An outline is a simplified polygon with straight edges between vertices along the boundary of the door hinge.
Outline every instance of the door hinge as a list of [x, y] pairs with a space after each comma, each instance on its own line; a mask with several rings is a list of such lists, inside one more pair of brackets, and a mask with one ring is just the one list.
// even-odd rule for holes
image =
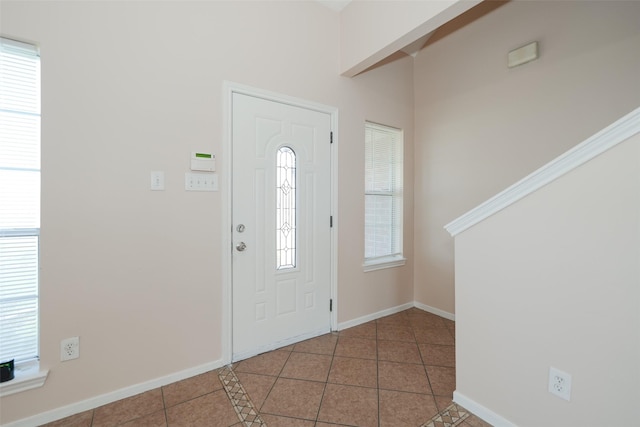
[[331, 313], [332, 311], [332, 299], [330, 299], [330, 304], [329, 307]]
[[333, 226], [333, 218], [334, 217], [330, 216], [330, 228], [334, 227]]
[[330, 132], [330, 142], [332, 145], [333, 141], [333, 132]]

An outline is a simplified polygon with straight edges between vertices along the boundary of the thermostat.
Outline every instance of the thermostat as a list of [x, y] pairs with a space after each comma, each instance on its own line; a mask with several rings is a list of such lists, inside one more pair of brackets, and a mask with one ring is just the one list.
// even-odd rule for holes
[[215, 155], [208, 153], [192, 152], [191, 159], [191, 170], [198, 171], [206, 171], [211, 172], [215, 171]]

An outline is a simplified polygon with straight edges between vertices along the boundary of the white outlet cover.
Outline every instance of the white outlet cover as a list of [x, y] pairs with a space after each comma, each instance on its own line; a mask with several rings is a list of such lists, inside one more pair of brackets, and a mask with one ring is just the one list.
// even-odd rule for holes
[[61, 352], [60, 361], [66, 361], [78, 358], [79, 356], [79, 337], [71, 337], [61, 341], [61, 349], [60, 347]]
[[549, 372], [548, 387], [548, 391], [553, 394], [565, 400], [570, 401], [571, 391], [571, 387], [572, 379], [571, 375], [554, 367], [550, 367]]

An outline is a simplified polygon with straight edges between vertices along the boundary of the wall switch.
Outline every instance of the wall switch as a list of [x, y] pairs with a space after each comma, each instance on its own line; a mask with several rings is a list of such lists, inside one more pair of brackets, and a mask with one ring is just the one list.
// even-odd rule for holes
[[152, 171], [151, 174], [151, 184], [150, 189], [153, 191], [161, 191], [165, 189], [165, 183], [164, 172], [162, 171]]
[[190, 191], [218, 191], [218, 175], [214, 173], [200, 173], [186, 172], [185, 175], [185, 190]]

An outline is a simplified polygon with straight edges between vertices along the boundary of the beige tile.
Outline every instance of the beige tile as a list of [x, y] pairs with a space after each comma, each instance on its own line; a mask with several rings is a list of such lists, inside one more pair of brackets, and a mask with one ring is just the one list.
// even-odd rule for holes
[[395, 362], [378, 361], [378, 374], [379, 388], [382, 389], [411, 392], [427, 394], [432, 394], [428, 379], [423, 365], [399, 363]]
[[347, 358], [335, 356], [332, 364], [328, 382], [339, 384], [367, 387], [377, 387], [377, 364], [375, 360], [355, 358]]
[[166, 418], [164, 409], [162, 410], [134, 420], [133, 420], [121, 425], [124, 427], [166, 427], [167, 425]]
[[227, 427], [236, 424], [239, 420], [224, 390], [220, 390], [171, 407], [166, 410], [168, 426], [191, 427], [199, 427], [203, 426], [212, 427]]
[[332, 356], [328, 355], [305, 353], [299, 353], [293, 352], [287, 361], [280, 375], [281, 378], [288, 378], [327, 382], [328, 373], [331, 366]]
[[443, 411], [444, 410], [452, 404], [452, 398], [448, 396], [439, 396], [435, 395], [434, 397], [439, 411]]
[[384, 390], [380, 390], [380, 427], [416, 427], [427, 421], [439, 412], [433, 396], [425, 394], [419, 394]]
[[313, 421], [286, 417], [277, 416], [273, 415], [266, 414], [261, 416], [263, 420], [267, 426], [280, 427], [314, 427], [314, 423], [317, 426]]
[[455, 368], [448, 367], [426, 366], [428, 376], [434, 395], [445, 396], [451, 398], [455, 389], [456, 381], [455, 372]]
[[376, 389], [333, 384], [327, 384], [322, 401], [318, 417], [318, 421], [356, 426], [378, 426], [378, 392]]
[[259, 410], [263, 404], [268, 394], [275, 383], [277, 377], [238, 372], [236, 374], [240, 382], [249, 396], [249, 397], [255, 406], [255, 408]]
[[361, 358], [368, 359], [376, 359], [376, 340], [351, 337], [340, 336], [336, 348], [334, 355], [336, 356]]
[[93, 410], [89, 410], [49, 423], [43, 425], [40, 427], [90, 427], [92, 424], [94, 412]]
[[163, 410], [164, 406], [162, 398], [161, 389], [159, 388], [102, 406], [95, 409], [92, 427], [109, 426], [119, 424]]
[[240, 362], [234, 366], [234, 372], [243, 372], [267, 375], [278, 376], [291, 353], [286, 351], [281, 351], [278, 350], [258, 355]]
[[402, 326], [394, 324], [379, 324], [377, 328], [377, 339], [382, 340], [402, 341], [415, 342], [415, 338], [413, 330], [410, 326]]
[[425, 365], [455, 367], [455, 346], [448, 346], [429, 344], [419, 344], [418, 346], [424, 363]]
[[451, 332], [445, 327], [441, 328], [435, 328], [431, 329], [415, 328], [414, 331], [417, 343], [437, 344], [442, 345], [454, 345], [455, 341]]
[[371, 339], [376, 339], [376, 334], [377, 326], [374, 320], [360, 325], [345, 329], [339, 332], [339, 336], [352, 337]]
[[165, 405], [169, 407], [212, 392], [216, 390], [222, 389], [222, 385], [219, 379], [217, 371], [211, 371], [187, 379], [170, 384], [166, 386], [162, 387], [162, 391]]
[[405, 312], [401, 312], [395, 314], [383, 317], [376, 320], [377, 325], [385, 324], [390, 325], [390, 324], [397, 325], [403, 325], [408, 326], [410, 325], [408, 316]]
[[414, 327], [445, 327], [444, 318], [428, 312], [421, 311], [419, 312], [412, 312], [407, 315], [409, 323]]
[[338, 338], [337, 334], [326, 334], [321, 336], [295, 344], [293, 351], [297, 352], [314, 353], [316, 354], [333, 355], [336, 345]]
[[320, 382], [279, 378], [276, 382], [261, 408], [261, 414], [267, 414], [311, 420], [315, 420], [317, 414], [325, 384]]
[[405, 363], [409, 363], [422, 364], [422, 360], [416, 343], [404, 342], [396, 341], [378, 340], [377, 344], [378, 346], [378, 359], [381, 360], [391, 361]]

